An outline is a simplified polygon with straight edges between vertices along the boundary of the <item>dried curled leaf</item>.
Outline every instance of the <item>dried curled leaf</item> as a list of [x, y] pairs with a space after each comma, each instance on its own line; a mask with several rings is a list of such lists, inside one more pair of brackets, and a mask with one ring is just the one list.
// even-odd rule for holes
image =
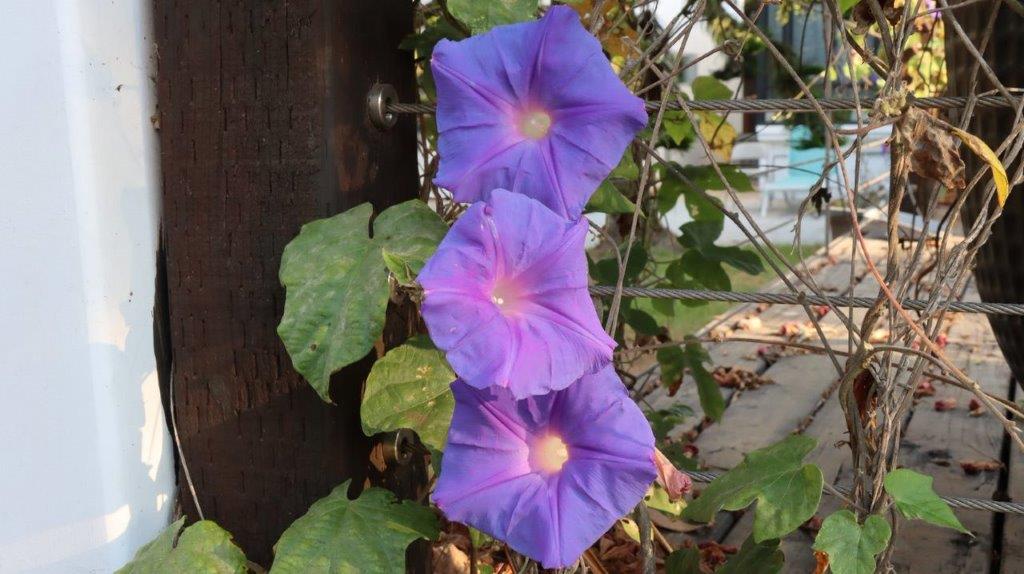
[[966, 187], [965, 166], [955, 142], [946, 128], [930, 115], [918, 109], [909, 109], [899, 127], [899, 136], [910, 149], [910, 169], [921, 176], [938, 181], [951, 190], [961, 190]]
[[1007, 174], [1003, 165], [993, 150], [981, 139], [969, 133], [957, 128], [952, 128], [953, 134], [960, 138], [973, 152], [989, 164], [992, 170], [997, 193], [997, 200], [1000, 207], [1004, 206], [1007, 198], [1010, 192]]
[[[840, 2], [840, 10], [845, 13], [849, 6], [853, 6], [850, 17], [854, 24], [853, 32], [857, 34], [864, 34], [877, 22], [871, 10], [870, 4], [866, 1], [849, 0]], [[889, 25], [896, 25], [900, 20], [902, 13], [902, 6], [897, 7], [894, 0], [880, 0], [879, 4], [883, 14]]]

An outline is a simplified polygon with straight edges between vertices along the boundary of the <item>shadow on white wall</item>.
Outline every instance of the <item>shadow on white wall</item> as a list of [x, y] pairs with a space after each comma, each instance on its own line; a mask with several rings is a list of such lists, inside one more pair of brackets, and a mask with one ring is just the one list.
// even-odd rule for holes
[[166, 526], [174, 501], [173, 457], [157, 381], [152, 319], [159, 224], [159, 183], [155, 133], [150, 120], [155, 108], [149, 2], [141, 0], [11, 0], [0, 4], [0, 77], [6, 78], [0, 94], [0, 411], [0, 447], [4, 469], [0, 474], [0, 572], [111, 572], [131, 558], [136, 549]]

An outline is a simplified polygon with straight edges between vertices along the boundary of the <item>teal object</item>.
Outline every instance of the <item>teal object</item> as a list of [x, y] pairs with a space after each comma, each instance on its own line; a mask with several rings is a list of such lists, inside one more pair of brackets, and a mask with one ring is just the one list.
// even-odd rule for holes
[[805, 126], [796, 126], [791, 131], [789, 140], [788, 167], [779, 170], [775, 177], [761, 185], [761, 191], [764, 195], [761, 205], [761, 217], [766, 216], [770, 202], [775, 196], [780, 195], [790, 204], [796, 203], [797, 198], [807, 194], [812, 186], [817, 182], [824, 168], [826, 153], [825, 148], [817, 147], [801, 149], [811, 138], [811, 131]]

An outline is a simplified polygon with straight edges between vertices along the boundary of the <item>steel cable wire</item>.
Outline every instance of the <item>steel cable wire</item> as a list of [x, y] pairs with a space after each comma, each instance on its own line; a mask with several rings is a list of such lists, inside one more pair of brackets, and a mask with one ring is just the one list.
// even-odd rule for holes
[[[876, 298], [838, 296], [828, 297], [806, 294], [723, 291], [665, 288], [622, 287], [622, 295], [628, 297], [687, 300], [694, 301], [718, 301], [742, 303], [760, 303], [802, 305], [826, 305], [830, 303], [841, 307], [870, 308], [876, 303]], [[948, 310], [959, 312], [992, 315], [1024, 316], [1024, 304], [952, 301]], [[928, 300], [906, 299], [900, 302], [905, 309], [917, 311], [925, 310], [928, 306]], [[615, 286], [590, 286], [590, 294], [598, 296], [612, 296], [615, 291]]]
[[[999, 513], [1024, 514], [1024, 503], [1007, 502], [988, 499], [979, 499], [950, 496], [940, 496], [940, 498], [952, 507], [995, 512]], [[704, 483], [708, 483], [719, 477], [719, 473], [700, 471], [685, 471], [693, 480]], [[849, 496], [852, 491], [847, 487], [833, 487], [836, 491], [845, 496]]]
[[[748, 113], [775, 111], [811, 112], [818, 110], [814, 102], [808, 99], [792, 98], [767, 98], [765, 99], [723, 99], [695, 100], [685, 102], [686, 106], [693, 111], [722, 111]], [[925, 109], [956, 109], [965, 107], [970, 98], [958, 96], [911, 98], [908, 103], [913, 107]], [[387, 112], [399, 114], [430, 114], [435, 112], [436, 106], [432, 103], [411, 103], [387, 102]], [[818, 98], [816, 103], [824, 110], [858, 110], [857, 100], [853, 98]], [[976, 98], [976, 106], [992, 108], [1014, 107], [1019, 103], [1019, 99], [1008, 99], [1000, 95], [989, 95]], [[879, 98], [872, 97], [860, 98], [860, 109], [871, 109]], [[682, 102], [665, 102], [666, 110], [682, 110]], [[649, 111], [659, 110], [662, 102], [648, 101], [644, 104]]]

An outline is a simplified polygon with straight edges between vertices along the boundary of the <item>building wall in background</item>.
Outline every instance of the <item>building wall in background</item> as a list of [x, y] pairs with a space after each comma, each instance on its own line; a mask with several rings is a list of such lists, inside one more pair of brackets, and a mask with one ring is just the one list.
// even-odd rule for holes
[[149, 3], [144, 0], [7, 0], [0, 5], [0, 159], [0, 454], [0, 572], [112, 572], [166, 525], [173, 505], [173, 456], [160, 399], [154, 355], [152, 318], [159, 221], [155, 132], [150, 119], [154, 111]]

